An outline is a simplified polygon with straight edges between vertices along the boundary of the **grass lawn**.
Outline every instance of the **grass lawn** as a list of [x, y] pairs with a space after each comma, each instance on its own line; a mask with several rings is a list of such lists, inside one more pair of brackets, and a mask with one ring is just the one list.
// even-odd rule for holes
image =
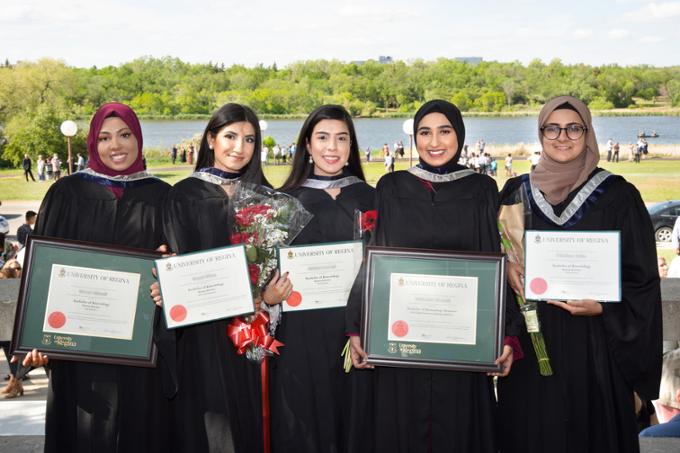
[[[680, 160], [649, 159], [638, 165], [630, 162], [610, 163], [601, 160], [600, 165], [616, 174], [620, 174], [635, 185], [640, 191], [644, 201], [648, 203], [673, 199], [680, 199]], [[22, 170], [0, 170], [0, 200], [41, 200], [51, 183], [25, 183]], [[155, 163], [150, 166], [150, 170], [159, 177], [172, 185], [190, 174], [191, 169], [188, 165], [172, 167], [169, 163]], [[265, 173], [270, 182], [276, 187], [282, 185], [290, 170], [290, 165], [266, 165]], [[384, 173], [384, 167], [382, 162], [373, 162], [363, 165], [369, 183], [374, 186]], [[514, 171], [519, 174], [527, 172], [530, 164], [525, 160], [515, 160], [514, 165]], [[500, 189], [506, 180], [501, 160], [499, 160], [499, 175], [495, 178]], [[396, 170], [408, 168], [408, 160], [397, 161]]]

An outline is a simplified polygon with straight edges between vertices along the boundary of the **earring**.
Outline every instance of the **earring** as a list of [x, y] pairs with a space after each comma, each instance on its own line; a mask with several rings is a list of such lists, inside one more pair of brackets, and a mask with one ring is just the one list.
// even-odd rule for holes
[[310, 153], [309, 158], [308, 160], [310, 164], [313, 164], [314, 162], [312, 157]]
[[345, 167], [349, 166], [349, 162], [347, 160], [344, 165]]

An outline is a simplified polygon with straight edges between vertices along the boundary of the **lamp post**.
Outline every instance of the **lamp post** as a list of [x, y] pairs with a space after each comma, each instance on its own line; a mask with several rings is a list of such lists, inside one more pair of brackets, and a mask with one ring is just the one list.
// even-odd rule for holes
[[259, 120], [259, 124], [261, 131], [266, 131], [268, 127], [268, 122], [265, 120]]
[[67, 165], [67, 173], [70, 175], [72, 172], [72, 158], [71, 141], [71, 137], [75, 136], [78, 130], [78, 126], [74, 121], [70, 120], [66, 120], [61, 124], [60, 129], [62, 134], [67, 137], [68, 150]]
[[412, 151], [413, 129], [414, 121], [412, 118], [404, 121], [402, 127], [403, 132], [409, 136], [409, 166], [412, 166]]

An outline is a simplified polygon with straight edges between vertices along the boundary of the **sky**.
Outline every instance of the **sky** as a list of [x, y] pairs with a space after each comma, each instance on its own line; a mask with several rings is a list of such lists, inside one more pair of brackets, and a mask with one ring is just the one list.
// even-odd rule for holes
[[536, 58], [547, 62], [557, 58], [566, 63], [672, 66], [680, 64], [680, 1], [602, 0], [574, 0], [558, 2], [539, 2], [535, 0], [488, 1], [376, 0], [359, 1], [325, 0], [265, 1], [261, 0], [0, 0], [0, 61], [36, 60], [43, 57], [55, 58], [77, 67], [116, 65], [144, 56], [173, 56], [190, 63], [259, 64], [284, 66], [296, 61], [312, 59], [364, 60], [386, 55], [401, 60], [448, 58], [476, 56], [488, 61], [519, 61], [525, 64]]

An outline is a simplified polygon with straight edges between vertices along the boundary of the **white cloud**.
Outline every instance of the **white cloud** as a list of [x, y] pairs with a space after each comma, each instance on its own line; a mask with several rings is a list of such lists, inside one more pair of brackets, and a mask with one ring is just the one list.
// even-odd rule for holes
[[627, 37], [630, 33], [628, 30], [624, 29], [613, 29], [608, 32], [608, 36], [612, 39], [621, 39]]
[[680, 2], [674, 1], [675, 2], [649, 3], [643, 7], [625, 14], [624, 19], [633, 22], [650, 22], [665, 21], [676, 17], [680, 17]]
[[653, 44], [658, 43], [664, 41], [664, 38], [657, 36], [645, 36], [640, 39], [640, 43], [647, 44]]
[[572, 32], [572, 37], [576, 39], [586, 39], [592, 36], [594, 32], [590, 29], [577, 29]]

